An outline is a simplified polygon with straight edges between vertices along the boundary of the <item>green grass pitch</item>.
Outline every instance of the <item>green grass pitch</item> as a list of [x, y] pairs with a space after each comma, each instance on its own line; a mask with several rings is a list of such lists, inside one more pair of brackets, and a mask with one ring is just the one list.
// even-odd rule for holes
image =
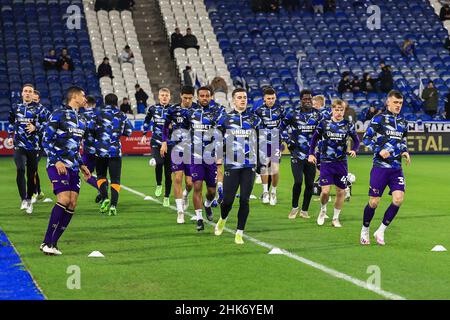
[[[199, 234], [188, 218], [186, 225], [176, 225], [176, 212], [122, 189], [120, 196], [117, 217], [101, 216], [94, 201], [96, 193], [92, 187], [83, 182], [76, 214], [59, 245], [64, 254], [59, 257], [44, 256], [38, 249], [46, 229], [52, 204], [38, 202], [31, 217], [19, 210], [18, 194], [15, 179], [15, 166], [12, 158], [0, 158], [0, 225], [17, 249], [28, 269], [48, 299], [325, 299], [384, 299], [384, 297], [282, 255], [269, 255], [267, 249], [248, 241], [242, 246], [234, 245], [234, 236], [226, 232], [220, 237], [215, 237], [211, 225]], [[349, 170], [356, 175], [351, 202], [345, 203], [341, 216], [343, 228], [334, 230], [328, 222], [322, 228], [315, 224], [320, 202], [314, 196], [310, 209], [311, 220], [288, 220], [292, 182], [289, 159], [283, 157], [277, 207], [264, 205], [258, 200], [251, 200], [251, 209], [246, 231], [248, 235], [363, 281], [369, 278], [368, 267], [374, 265], [380, 268], [382, 289], [409, 299], [450, 299], [450, 252], [430, 252], [433, 246], [440, 244], [450, 250], [450, 165], [449, 156], [412, 156], [412, 166], [404, 168], [407, 187], [405, 201], [396, 219], [386, 232], [386, 247], [379, 247], [374, 242], [368, 247], [359, 246], [359, 237], [363, 209], [367, 201], [368, 181], [372, 158], [364, 156], [349, 160]], [[149, 167], [147, 157], [125, 157], [123, 163], [122, 184], [135, 190], [153, 196], [155, 184], [154, 169]], [[67, 289], [68, 267], [73, 265], [79, 266], [81, 271], [81, 289]], [[386, 192], [371, 226], [371, 235], [379, 225], [390, 200]], [[46, 173], [44, 159], [39, 166], [43, 191], [54, 199]], [[236, 203], [226, 226], [234, 229], [236, 225]], [[101, 251], [106, 258], [88, 258], [88, 254], [95, 250]], [[252, 194], [260, 195], [262, 186], [256, 184]], [[215, 208], [215, 221], [219, 215], [219, 209]], [[333, 213], [331, 203], [328, 212]]]

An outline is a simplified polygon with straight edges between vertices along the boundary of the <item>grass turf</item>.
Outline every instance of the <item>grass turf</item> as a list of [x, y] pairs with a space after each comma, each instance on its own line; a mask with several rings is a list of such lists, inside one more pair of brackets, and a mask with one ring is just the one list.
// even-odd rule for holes
[[[38, 249], [46, 229], [52, 204], [38, 203], [31, 217], [20, 211], [15, 176], [15, 166], [12, 158], [0, 158], [0, 225], [19, 252], [25, 265], [49, 299], [383, 299], [383, 297], [281, 255], [268, 255], [268, 250], [248, 241], [242, 246], [234, 245], [234, 236], [226, 232], [220, 237], [214, 236], [212, 227], [207, 226], [204, 232], [198, 233], [193, 222], [177, 226], [175, 212], [125, 190], [121, 190], [117, 217], [101, 216], [94, 201], [96, 193], [92, 187], [83, 182], [76, 214], [59, 245], [64, 254], [59, 257], [44, 256]], [[430, 252], [433, 245], [440, 244], [450, 250], [448, 195], [450, 176], [449, 156], [413, 156], [412, 166], [404, 169], [407, 187], [405, 201], [397, 217], [386, 233], [386, 247], [380, 247], [374, 244], [364, 248], [358, 244], [363, 210], [366, 203], [371, 159], [365, 155], [349, 162], [350, 171], [357, 176], [351, 201], [345, 204], [341, 216], [343, 228], [334, 230], [328, 222], [321, 228], [314, 223], [320, 205], [314, 196], [310, 209], [311, 220], [288, 220], [292, 182], [289, 159], [283, 158], [281, 169], [281, 182], [278, 188], [278, 205], [274, 207], [261, 204], [259, 200], [251, 200], [251, 211], [245, 232], [251, 236], [364, 281], [369, 278], [368, 266], [375, 265], [381, 269], [381, 288], [409, 299], [450, 299], [449, 252]], [[153, 169], [148, 167], [148, 157], [125, 157], [123, 163], [122, 184], [153, 197], [155, 184]], [[68, 266], [79, 265], [81, 272], [81, 290], [67, 289]], [[390, 199], [386, 192], [371, 226], [371, 234], [378, 227]], [[44, 167], [45, 159], [39, 164], [43, 191], [54, 199]], [[226, 226], [235, 229], [237, 200]], [[104, 259], [86, 257], [95, 249], [106, 255]], [[256, 184], [253, 193], [259, 197], [262, 187]], [[220, 213], [216, 207], [215, 221]], [[333, 213], [331, 203], [328, 212]]]

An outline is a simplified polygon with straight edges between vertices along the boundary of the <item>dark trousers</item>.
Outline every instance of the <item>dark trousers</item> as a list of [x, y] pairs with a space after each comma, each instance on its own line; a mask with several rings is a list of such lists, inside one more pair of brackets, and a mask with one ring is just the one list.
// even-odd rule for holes
[[316, 172], [316, 168], [314, 164], [309, 163], [306, 159], [302, 160], [295, 158], [291, 158], [291, 168], [294, 179], [294, 183], [292, 191], [292, 207], [297, 209], [299, 202], [299, 198], [301, 193], [301, 189], [303, 181], [303, 175], [305, 178], [305, 187], [302, 208], [303, 211], [308, 211], [308, 210], [313, 193], [314, 181]]
[[238, 188], [240, 188], [240, 192], [237, 229], [244, 230], [249, 213], [249, 199], [253, 188], [255, 176], [254, 168], [244, 168], [242, 169], [225, 169], [224, 174], [223, 186], [224, 198], [221, 207], [221, 215], [222, 219], [226, 219], [232, 208], [233, 204]]
[[[17, 173], [16, 180], [20, 196], [22, 200], [30, 200], [32, 196], [35, 191], [35, 177], [37, 170], [37, 161], [38, 151], [28, 151], [22, 148], [17, 148], [19, 149], [15, 149], [14, 155], [14, 159], [17, 169]], [[26, 174], [26, 180], [25, 177], [25, 172]]]
[[103, 200], [108, 198], [108, 186], [107, 173], [109, 172], [111, 183], [111, 206], [117, 206], [119, 196], [120, 188], [121, 169], [122, 163], [122, 157], [114, 157], [110, 158], [102, 157], [97, 157], [96, 164], [97, 179], [99, 187], [100, 194]]
[[156, 161], [155, 173], [157, 185], [162, 185], [162, 180], [163, 172], [164, 170], [165, 184], [165, 197], [169, 197], [170, 195], [172, 183], [172, 178], [171, 173], [172, 175], [171, 167], [172, 163], [171, 160], [171, 156], [172, 146], [169, 145], [165, 157], [161, 157], [160, 152], [160, 147], [152, 147], [152, 155]]

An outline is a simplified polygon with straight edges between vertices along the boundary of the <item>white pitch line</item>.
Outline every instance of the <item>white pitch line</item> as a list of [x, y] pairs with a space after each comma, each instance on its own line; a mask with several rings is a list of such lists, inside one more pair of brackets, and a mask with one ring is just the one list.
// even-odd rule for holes
[[[325, 266], [321, 264], [297, 255], [286, 250], [244, 234], [243, 237], [257, 245], [271, 250], [278, 247], [283, 253], [286, 256], [299, 262], [321, 271], [333, 277], [344, 280], [364, 289], [368, 290], [390, 300], [407, 300], [403, 297], [388, 291], [383, 290], [366, 282], [355, 278], [346, 274]], [[147, 195], [121, 184], [121, 188], [141, 197], [145, 198]], [[224, 230], [232, 234], [236, 233], [231, 229], [225, 227]], [[152, 198], [150, 201], [161, 204], [159, 200]], [[205, 220], [206, 223], [214, 227], [215, 223]], [[194, 215], [188, 212], [184, 212], [193, 218]], [[170, 208], [176, 211], [176, 207], [170, 205]]]

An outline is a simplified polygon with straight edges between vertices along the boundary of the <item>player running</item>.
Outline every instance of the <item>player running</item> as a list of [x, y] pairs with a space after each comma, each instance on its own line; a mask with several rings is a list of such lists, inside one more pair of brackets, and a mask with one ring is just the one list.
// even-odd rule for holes
[[73, 216], [75, 210], [80, 189], [80, 182], [79, 171], [81, 170], [86, 180], [90, 178], [91, 174], [88, 168], [83, 164], [80, 152], [81, 141], [86, 132], [88, 123], [84, 116], [78, 113], [79, 108], [85, 106], [86, 100], [84, 91], [78, 87], [70, 87], [67, 93], [67, 105], [63, 106], [52, 113], [46, 126], [43, 141], [43, 146], [48, 156], [47, 163], [47, 170], [49, 178], [53, 185], [53, 191], [57, 198], [57, 202], [52, 210], [44, 240], [39, 249], [49, 255], [61, 255], [62, 253], [58, 248], [57, 244], [64, 231], [66, 230]]
[[[120, 189], [120, 184], [122, 161], [121, 136], [131, 136], [132, 130], [132, 125], [125, 114], [118, 108], [118, 97], [114, 94], [109, 94], [105, 96], [105, 106], [96, 112], [95, 117], [95, 121], [89, 124], [94, 126], [89, 129], [94, 130], [96, 155], [96, 166], [98, 185], [101, 196], [101, 200], [100, 213], [112, 216], [117, 215], [117, 208]], [[108, 197], [108, 187], [107, 172], [109, 172], [111, 183], [111, 201]]]
[[247, 93], [245, 89], [239, 88], [234, 90], [232, 94], [234, 110], [229, 113], [223, 113], [219, 119], [217, 125], [217, 130], [221, 132], [222, 139], [224, 146], [224, 164], [225, 168], [224, 175], [224, 197], [221, 207], [221, 216], [215, 227], [215, 235], [222, 235], [230, 211], [231, 211], [237, 190], [240, 189], [237, 230], [235, 236], [235, 244], [243, 244], [243, 233], [249, 213], [249, 199], [253, 188], [255, 177], [255, 170], [257, 159], [257, 141], [258, 133], [254, 130], [258, 130], [261, 120], [257, 115], [247, 109]]
[[[200, 231], [204, 230], [203, 213], [203, 207], [205, 208], [206, 216], [209, 221], [213, 221], [213, 212], [211, 206], [216, 194], [217, 164], [215, 153], [214, 129], [219, 116], [217, 108], [210, 106], [212, 98], [212, 90], [208, 87], [201, 87], [197, 89], [198, 108], [182, 109], [181, 115], [189, 122], [190, 128], [192, 145], [191, 154], [191, 164], [190, 169], [194, 187], [193, 200], [197, 223], [196, 230]], [[202, 203], [203, 198], [202, 194], [203, 182], [205, 182], [207, 187], [206, 200]]]
[[343, 205], [347, 183], [348, 168], [347, 161], [347, 142], [349, 136], [353, 141], [353, 145], [352, 149], [349, 153], [351, 157], [356, 157], [356, 153], [359, 147], [359, 140], [354, 125], [344, 118], [346, 104], [343, 100], [335, 99], [332, 103], [332, 115], [331, 119], [323, 119], [317, 126], [312, 138], [309, 153], [308, 161], [315, 164], [317, 160], [315, 156], [315, 149], [319, 140], [322, 142], [319, 149], [321, 159], [320, 174], [319, 182], [321, 187], [321, 192], [320, 196], [321, 204], [321, 209], [316, 223], [321, 226], [324, 224], [327, 210], [327, 205], [329, 198], [330, 188], [333, 183], [336, 187], [336, 195], [332, 225], [334, 227], [343, 227], [338, 219]]
[[[46, 113], [33, 100], [34, 87], [29, 84], [24, 84], [22, 91], [22, 103], [12, 106], [9, 117], [8, 134], [7, 144], [14, 147], [14, 159], [17, 170], [16, 180], [20, 196], [22, 201], [20, 209], [25, 210], [30, 215], [33, 211], [33, 205], [31, 200], [36, 188], [35, 185], [35, 177], [37, 170], [37, 159], [40, 148], [39, 143], [39, 132], [43, 129], [47, 119]], [[26, 180], [25, 177], [25, 169], [26, 171]]]
[[[185, 110], [191, 110], [197, 108], [196, 104], [193, 101], [195, 90], [192, 86], [183, 86], [181, 90], [181, 103], [169, 107], [166, 116], [166, 121], [162, 144], [164, 149], [167, 149], [167, 144], [171, 146], [172, 152], [171, 158], [172, 164], [171, 168], [174, 176], [174, 183], [173, 185], [175, 201], [177, 210], [177, 223], [182, 224], [185, 222], [184, 217], [184, 213], [187, 209], [189, 205], [188, 196], [193, 187], [189, 160], [187, 164], [183, 160], [184, 152], [190, 148], [192, 143], [189, 131], [190, 123], [185, 116]], [[185, 189], [183, 192], [183, 173], [185, 177]], [[177, 157], [178, 161], [173, 157]]]
[[[279, 164], [281, 157], [281, 147], [279, 129], [281, 121], [285, 116], [285, 111], [283, 107], [276, 103], [276, 91], [272, 88], [268, 87], [263, 90], [263, 94], [264, 104], [252, 111], [262, 120], [259, 141], [260, 145], [259, 149], [264, 148], [258, 152], [261, 152], [265, 155], [259, 159], [263, 191], [262, 202], [265, 204], [276, 205], [277, 201], [277, 195], [276, 191], [279, 179]], [[269, 178], [271, 181], [272, 187], [269, 195]]]
[[[35, 179], [35, 191], [32, 197], [32, 203], [35, 203], [36, 201], [43, 200], [45, 196], [46, 195], [42, 192], [40, 182], [40, 178], [38, 173], [41, 156], [45, 156], [45, 152], [44, 152], [41, 147], [37, 155], [37, 159]], [[36, 103], [43, 113], [43, 115], [47, 121], [50, 115], [51, 114], [49, 110], [40, 103], [40, 92], [36, 90], [34, 90], [33, 97], [33, 102]], [[43, 130], [41, 130], [37, 132], [39, 136], [39, 146], [41, 146], [42, 142]]]
[[379, 203], [381, 197], [386, 187], [389, 186], [392, 197], [392, 202], [385, 212], [383, 220], [380, 226], [374, 234], [376, 242], [380, 245], [385, 245], [384, 236], [384, 232], [393, 220], [398, 212], [404, 198], [405, 188], [405, 180], [402, 169], [402, 157], [406, 158], [406, 164], [410, 165], [411, 159], [407, 147], [407, 142], [406, 138], [408, 129], [407, 122], [400, 113], [403, 102], [403, 96], [399, 91], [393, 90], [388, 93], [386, 104], [387, 110], [373, 118], [363, 138], [363, 142], [365, 146], [374, 152], [373, 165], [370, 176], [369, 201], [364, 210], [363, 225], [361, 231], [360, 242], [363, 246], [370, 244], [369, 227]]
[[[283, 133], [283, 138], [286, 142], [291, 153], [291, 168], [294, 179], [294, 183], [292, 191], [292, 209], [288, 216], [289, 219], [294, 219], [298, 216], [306, 219], [310, 218], [308, 211], [313, 192], [314, 180], [316, 172], [316, 168], [314, 164], [308, 162], [308, 158], [311, 140], [313, 133], [321, 118], [320, 113], [316, 110], [312, 108], [312, 98], [311, 91], [306, 89], [301, 91], [300, 96], [301, 100], [301, 104], [300, 108], [292, 109], [287, 113], [280, 126], [280, 132], [285, 132], [290, 126], [291, 133], [287, 135]], [[303, 180], [303, 174], [305, 177], [305, 186], [302, 207], [300, 214], [298, 208]]]
[[141, 143], [147, 143], [146, 135], [148, 131], [152, 131], [152, 136], [150, 142], [152, 150], [152, 156], [156, 161], [155, 172], [157, 187], [156, 185], [155, 196], [159, 197], [162, 193], [162, 180], [163, 172], [164, 170], [165, 182], [165, 190], [163, 202], [164, 207], [170, 207], [170, 202], [169, 198], [172, 184], [171, 171], [171, 150], [170, 146], [165, 155], [161, 151], [163, 132], [166, 119], [166, 115], [170, 106], [170, 90], [166, 88], [161, 88], [158, 95], [159, 103], [149, 107], [143, 125], [143, 135]]
[[[96, 156], [95, 141], [94, 130], [91, 129], [86, 132], [86, 139], [83, 140], [83, 154], [82, 156], [83, 162], [87, 167], [92, 174], [95, 170], [97, 161]], [[86, 107], [79, 108], [79, 112], [87, 119], [88, 123], [92, 123], [95, 119], [96, 107], [96, 102], [95, 98], [91, 96], [87, 96], [87, 102]], [[94, 187], [98, 192], [98, 193], [95, 199], [95, 203], [99, 203], [102, 199], [99, 190], [96, 177], [92, 176], [87, 180], [87, 183]]]

